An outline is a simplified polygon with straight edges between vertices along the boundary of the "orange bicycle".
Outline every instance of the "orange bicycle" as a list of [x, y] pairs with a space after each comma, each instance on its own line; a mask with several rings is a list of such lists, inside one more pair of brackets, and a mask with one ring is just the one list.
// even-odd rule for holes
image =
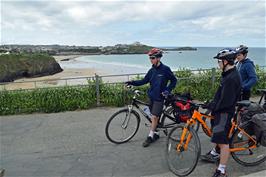
[[[200, 112], [198, 108], [206, 108], [206, 105], [203, 104], [191, 103], [195, 108], [192, 116], [186, 123], [182, 125], [178, 125], [171, 130], [167, 138], [166, 158], [169, 169], [175, 174], [179, 176], [186, 176], [190, 174], [195, 168], [198, 162], [201, 152], [201, 147], [200, 140], [195, 130], [191, 127], [197, 123], [201, 124], [204, 133], [208, 136], [212, 136], [212, 131], [209, 124], [208, 124], [213, 117], [207, 114]], [[232, 156], [234, 160], [242, 165], [249, 166], [254, 166], [263, 162], [266, 160], [266, 148], [260, 145], [257, 141], [255, 136], [252, 132], [250, 128], [252, 123], [248, 121], [242, 124], [238, 124], [237, 119], [238, 112], [241, 109], [237, 109], [237, 111], [232, 121], [232, 124], [229, 132], [230, 142], [230, 151]], [[247, 106], [251, 103], [247, 101], [242, 101], [237, 103], [237, 107]]]

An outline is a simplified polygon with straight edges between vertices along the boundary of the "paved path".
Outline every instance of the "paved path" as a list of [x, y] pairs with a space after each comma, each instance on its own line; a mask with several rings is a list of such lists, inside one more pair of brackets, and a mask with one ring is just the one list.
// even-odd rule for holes
[[[37, 114], [0, 117], [0, 134], [1, 140], [0, 153], [0, 169], [4, 168], [6, 177], [14, 176], [19, 177], [25, 176], [30, 177], [106, 177], [112, 176], [117, 177], [170, 177], [175, 176], [168, 170], [164, 154], [166, 137], [162, 135], [158, 142], [147, 148], [142, 148], [142, 143], [148, 132], [148, 128], [144, 126], [144, 121], [142, 121], [140, 129], [136, 136], [129, 142], [125, 144], [119, 145], [112, 144], [106, 139], [104, 131], [105, 125], [110, 115], [120, 108], [98, 108], [85, 111], [81, 111], [49, 114]], [[266, 167], [265, 163], [255, 167], [243, 167], [231, 159], [228, 170], [231, 176], [237, 177], [254, 173], [260, 171], [261, 174], [265, 174]], [[215, 168], [214, 164], [208, 164], [199, 162], [198, 166], [190, 176], [211, 176]], [[202, 153], [206, 153], [211, 146], [208, 138], [200, 132], [202, 147]]]

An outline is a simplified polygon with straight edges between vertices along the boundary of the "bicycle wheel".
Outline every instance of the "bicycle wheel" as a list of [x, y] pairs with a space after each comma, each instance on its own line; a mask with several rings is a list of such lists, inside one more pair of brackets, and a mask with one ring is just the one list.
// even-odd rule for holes
[[[248, 148], [254, 145], [254, 143], [251, 139], [251, 138], [244, 134], [242, 130], [236, 129], [233, 134], [230, 140], [230, 149], [233, 148], [246, 148], [246, 150], [234, 152], [230, 152], [234, 160], [240, 164], [246, 166], [254, 166], [259, 164], [265, 161], [266, 159], [266, 147], [262, 146], [258, 143], [255, 148]], [[252, 129], [252, 125], [251, 123], [247, 123], [241, 127], [243, 130], [252, 136], [252, 138], [256, 139], [256, 137]]]
[[113, 143], [117, 144], [121, 144], [127, 142], [132, 138], [133, 138], [137, 131], [138, 131], [140, 122], [140, 117], [138, 113], [136, 111], [132, 110], [130, 114], [128, 109], [122, 109], [111, 116], [106, 125], [105, 130], [106, 137]]
[[195, 168], [198, 162], [199, 156], [200, 156], [201, 148], [199, 138], [197, 134], [193, 128], [190, 128], [187, 133], [185, 137], [185, 141], [189, 134], [193, 136], [192, 137], [188, 145], [188, 146], [187, 150], [183, 149], [179, 151], [177, 151], [177, 146], [180, 142], [181, 135], [183, 130], [184, 126], [180, 125], [178, 125], [172, 129], [169, 134], [167, 138], [166, 154], [167, 164], [169, 168], [175, 175], [182, 176], [186, 176], [190, 174]]
[[[174, 113], [174, 109], [171, 105], [169, 108], [167, 108], [165, 112], [173, 117], [174, 117], [173, 111]], [[196, 120], [196, 124], [190, 127], [194, 127], [192, 128], [197, 132], [198, 132], [200, 125], [201, 124], [197, 121]], [[162, 122], [161, 122], [164, 126], [165, 124], [165, 119], [168, 117], [164, 115], [162, 118]]]

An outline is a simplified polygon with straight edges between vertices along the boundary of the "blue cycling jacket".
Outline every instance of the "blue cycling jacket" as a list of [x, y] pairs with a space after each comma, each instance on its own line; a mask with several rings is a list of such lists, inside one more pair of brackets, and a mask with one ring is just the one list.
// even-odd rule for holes
[[250, 88], [255, 85], [257, 83], [258, 79], [255, 71], [255, 67], [253, 62], [248, 58], [245, 59], [241, 61], [236, 64], [237, 70], [239, 71], [242, 83], [242, 88], [244, 91], [248, 91], [252, 89]]
[[[149, 98], [153, 101], [162, 101], [163, 99], [162, 95], [161, 94], [162, 92], [167, 91], [170, 93], [175, 86], [176, 86], [177, 80], [170, 68], [162, 63], [160, 63], [160, 64], [158, 67], [154, 66], [151, 68], [142, 80], [132, 81], [131, 84], [135, 86], [138, 86], [150, 83], [150, 87], [148, 90], [148, 94]], [[170, 81], [170, 83], [168, 86], [168, 81]]]

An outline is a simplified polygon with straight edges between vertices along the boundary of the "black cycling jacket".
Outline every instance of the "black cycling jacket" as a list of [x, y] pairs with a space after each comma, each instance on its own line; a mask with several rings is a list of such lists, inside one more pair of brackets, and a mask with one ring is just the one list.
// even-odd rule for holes
[[241, 81], [239, 73], [236, 69], [235, 67], [223, 73], [222, 72], [222, 76], [221, 80], [220, 85], [211, 104], [212, 114], [219, 113], [230, 113], [234, 114], [235, 110], [236, 103], [241, 93]]

